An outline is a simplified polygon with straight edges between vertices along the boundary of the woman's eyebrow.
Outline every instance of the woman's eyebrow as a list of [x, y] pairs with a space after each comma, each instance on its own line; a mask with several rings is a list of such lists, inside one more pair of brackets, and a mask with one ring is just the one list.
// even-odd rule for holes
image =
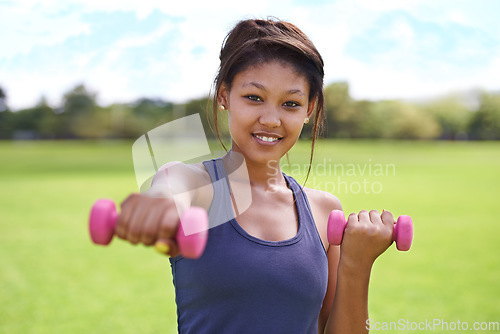
[[300, 89], [293, 89], [291, 90], [290, 90], [286, 93], [289, 94], [297, 94], [302, 96], [306, 96], [305, 95]]
[[253, 86], [259, 89], [267, 92], [267, 89], [262, 84], [255, 82], [251, 81], [253, 82], [248, 82], [243, 84], [242, 87], [251, 86]]
[[[253, 86], [263, 91], [267, 92], [267, 90], [265, 86], [257, 82], [251, 81], [253, 82], [248, 82], [243, 84], [242, 87], [251, 86]], [[300, 89], [293, 89], [286, 91], [287, 96], [288, 95], [297, 94], [302, 96], [306, 96], [305, 95]]]

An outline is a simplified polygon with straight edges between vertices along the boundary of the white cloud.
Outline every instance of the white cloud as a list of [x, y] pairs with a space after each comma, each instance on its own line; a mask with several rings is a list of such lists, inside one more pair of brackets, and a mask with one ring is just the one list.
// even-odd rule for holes
[[150, 33], [146, 34], [137, 34], [127, 35], [119, 39], [111, 48], [123, 49], [137, 47], [145, 46], [154, 42], [161, 38], [168, 32], [172, 31], [175, 27], [173, 23], [169, 22], [166, 22]]
[[[325, 83], [337, 80], [348, 80], [355, 98], [378, 98], [417, 97], [444, 92], [454, 88], [468, 88], [482, 86], [492, 89], [498, 89], [500, 82], [492, 73], [500, 73], [500, 48], [488, 50], [491, 59], [477, 64], [478, 70], [474, 72], [456, 65], [451, 61], [443, 62], [441, 57], [426, 59], [424, 64], [414, 48], [437, 49], [442, 40], [435, 35], [420, 33], [404, 19], [395, 20], [392, 27], [386, 27], [387, 38], [396, 43], [394, 47], [378, 54], [370, 50], [364, 51], [371, 56], [369, 61], [346, 52], [347, 45], [357, 36], [371, 36], [373, 27], [383, 15], [395, 11], [407, 13], [417, 20], [444, 25], [448, 22], [480, 29], [498, 40], [500, 32], [492, 2], [489, 8], [468, 2], [444, 0], [438, 6], [434, 0], [383, 0], [340, 0], [314, 5], [306, 4], [298, 5], [292, 0], [273, 1], [263, 0], [252, 1], [250, 6], [231, 0], [199, 1], [194, 3], [189, 1], [125, 0], [118, 1], [88, 0], [22, 0], [0, 7], [0, 28], [9, 33], [0, 35], [0, 50], [0, 84], [6, 88], [10, 106], [16, 109], [31, 106], [44, 94], [56, 105], [62, 94], [76, 84], [83, 82], [99, 93], [99, 101], [104, 104], [120, 101], [129, 101], [142, 96], [154, 96], [176, 101], [199, 97], [208, 93], [217, 68], [220, 46], [228, 30], [240, 19], [272, 15], [295, 23], [314, 41], [325, 61]], [[98, 50], [67, 51], [68, 56], [61, 55], [55, 63], [40, 64], [40, 68], [33, 71], [14, 66], [5, 66], [35, 50], [49, 50], [53, 47], [63, 48], [72, 37], [84, 35], [93, 38], [91, 26], [84, 16], [96, 12], [106, 13], [133, 12], [139, 20], [144, 20], [156, 9], [171, 17], [183, 18], [178, 21], [167, 20], [153, 30], [114, 36], [110, 43]], [[481, 58], [485, 51], [470, 48], [461, 50], [454, 56], [468, 59]], [[159, 43], [170, 43], [167, 51], [152, 49], [152, 54], [144, 54], [145, 50]], [[173, 40], [166, 37], [174, 31], [177, 38]], [[384, 36], [373, 36], [374, 41]]]
[[32, 50], [36, 45], [49, 46], [63, 43], [69, 37], [81, 34], [89, 34], [89, 29], [88, 25], [81, 21], [78, 13], [69, 13], [64, 16], [56, 16], [53, 10], [49, 8], [35, 6], [35, 0], [24, 3], [21, 2], [11, 6], [1, 7], [0, 14], [0, 26], [4, 33], [0, 34], [0, 60], [7, 58], [11, 58], [20, 54], [25, 54]]

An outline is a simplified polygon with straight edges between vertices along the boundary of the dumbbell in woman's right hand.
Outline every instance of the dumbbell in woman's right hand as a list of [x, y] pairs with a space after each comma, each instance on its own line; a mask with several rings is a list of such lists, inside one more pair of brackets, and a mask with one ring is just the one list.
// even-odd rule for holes
[[[393, 235], [392, 240], [396, 242], [397, 249], [401, 251], [407, 251], [410, 249], [413, 237], [413, 225], [410, 216], [402, 215], [398, 219], [394, 226]], [[329, 214], [327, 229], [327, 235], [329, 243], [333, 245], [340, 245], [342, 242], [344, 231], [347, 226], [347, 221], [343, 212], [339, 210], [334, 210]]]
[[[199, 258], [202, 254], [206, 245], [208, 234], [208, 217], [206, 212], [203, 208], [195, 207], [191, 207], [184, 212], [180, 219], [175, 237], [180, 252], [183, 257], [192, 259]], [[108, 245], [116, 233], [115, 229], [119, 214], [113, 201], [106, 199], [99, 199], [93, 205], [90, 213], [89, 222], [89, 230], [92, 241], [96, 244], [103, 245]]]

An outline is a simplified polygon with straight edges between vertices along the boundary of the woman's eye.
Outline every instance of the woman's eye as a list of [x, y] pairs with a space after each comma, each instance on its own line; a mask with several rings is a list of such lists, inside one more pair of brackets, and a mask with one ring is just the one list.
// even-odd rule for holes
[[248, 95], [244, 97], [246, 98], [253, 101], [260, 102], [263, 100], [258, 96], [254, 95]]
[[300, 104], [296, 102], [292, 101], [288, 101], [283, 104], [286, 107], [296, 107], [300, 106]]

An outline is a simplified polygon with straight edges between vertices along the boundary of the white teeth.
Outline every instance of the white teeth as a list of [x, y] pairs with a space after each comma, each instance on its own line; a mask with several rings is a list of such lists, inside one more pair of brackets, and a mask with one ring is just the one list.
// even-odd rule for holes
[[267, 137], [258, 135], [254, 135], [258, 138], [263, 141], [268, 142], [274, 142], [278, 140], [278, 138], [274, 137]]

